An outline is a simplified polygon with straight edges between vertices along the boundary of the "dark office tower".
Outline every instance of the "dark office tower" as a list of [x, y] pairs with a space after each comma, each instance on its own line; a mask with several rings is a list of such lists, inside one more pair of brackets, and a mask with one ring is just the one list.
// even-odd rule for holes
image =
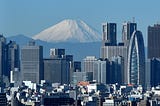
[[6, 52], [5, 54], [6, 50], [6, 47], [5, 49], [6, 43], [6, 38], [2, 35], [0, 35], [0, 82], [2, 82], [2, 79], [3, 75], [7, 74], [5, 73], [6, 71], [5, 67], [6, 69], [6, 54], [5, 56]]
[[147, 64], [146, 65], [147, 69], [146, 69], [148, 74], [146, 75], [148, 75], [146, 79], [147, 79], [147, 80], [146, 84], [152, 87], [158, 86], [160, 83], [160, 76], [159, 78], [160, 72], [160, 59], [158, 58], [152, 58], [154, 59], [149, 59], [147, 60]]
[[126, 22], [124, 24], [123, 22], [122, 35], [122, 40], [127, 47], [129, 44], [130, 39], [131, 39], [132, 34], [136, 29], [137, 31], [137, 24], [136, 23]]
[[145, 79], [145, 59], [144, 44], [142, 33], [139, 31], [134, 31], [131, 38], [129, 46], [128, 55], [128, 72], [127, 70], [128, 74], [128, 84], [143, 85], [144, 87]]
[[7, 71], [10, 78], [9, 72], [10, 74], [10, 70], [11, 71], [15, 70], [15, 68], [19, 68], [19, 63], [20, 65], [19, 60], [19, 45], [17, 45], [15, 41], [11, 41], [7, 44], [6, 49], [7, 47]]
[[67, 67], [66, 66], [65, 76], [67, 79], [67, 84], [71, 83], [69, 82], [72, 81], [73, 69], [74, 71], [73, 66], [73, 55], [66, 55], [62, 58], [66, 59], [66, 63]]
[[44, 59], [44, 80], [48, 81], [46, 82], [55, 83], [59, 83], [64, 84], [68, 83], [67, 81], [67, 77], [65, 77], [69, 74], [66, 74], [66, 70], [68, 70], [66, 64], [66, 60], [61, 58], [51, 58], [49, 59]]
[[71, 75], [69, 74], [72, 74], [72, 70], [73, 56], [71, 55], [66, 55], [62, 58], [54, 58], [44, 59], [44, 80], [45, 80], [51, 83], [55, 83], [68, 84], [70, 83], [71, 77], [70, 79]]
[[159, 58], [160, 56], [160, 45], [159, 47], [160, 43], [160, 24], [156, 24], [153, 26], [149, 26], [148, 29], [148, 58], [150, 59], [154, 58], [152, 57]]
[[111, 76], [110, 74], [111, 80], [110, 78], [111, 82], [111, 83], [115, 83], [122, 84], [122, 83], [124, 79], [124, 58], [121, 56], [116, 56], [112, 57], [110, 65], [110, 70]]
[[103, 46], [108, 45], [113, 46], [117, 45], [117, 40], [116, 35], [117, 37], [116, 33], [117, 35], [116, 29], [117, 31], [116, 27], [116, 23], [105, 23], [107, 24], [103, 24], [102, 27], [103, 32], [102, 33], [102, 44]]
[[124, 75], [122, 76], [124, 76], [122, 80], [123, 85], [124, 84], [127, 84], [128, 75], [127, 72], [127, 46], [119, 45], [115, 46], [102, 46], [101, 49], [101, 58], [106, 59], [106, 58], [110, 60], [108, 61], [112, 61], [112, 57], [117, 56], [115, 57], [120, 56], [122, 56], [124, 59], [124, 65], [123, 63], [124, 67], [123, 65], [124, 69], [123, 71]]
[[43, 48], [44, 47], [35, 45], [35, 42], [34, 41], [30, 41], [29, 44], [30, 45], [24, 46], [21, 48], [21, 67], [22, 81], [31, 81], [35, 83], [39, 83], [41, 79], [42, 81], [43, 77]]
[[73, 65], [74, 69], [73, 73], [74, 72], [81, 72], [81, 62], [79, 61], [74, 61]]

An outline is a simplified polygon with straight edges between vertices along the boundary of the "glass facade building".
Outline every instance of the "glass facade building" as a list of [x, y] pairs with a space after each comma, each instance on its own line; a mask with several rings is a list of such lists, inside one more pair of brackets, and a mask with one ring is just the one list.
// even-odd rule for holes
[[127, 47], [129, 44], [129, 42], [134, 31], [137, 30], [137, 23], [125, 22], [124, 24], [123, 22], [122, 33], [122, 40]]
[[103, 45], [109, 45], [113, 46], [117, 45], [117, 40], [116, 35], [117, 37], [117, 33], [116, 29], [117, 31], [116, 23], [106, 23], [102, 25], [102, 31], [103, 29], [102, 35], [103, 33], [102, 38]]
[[127, 67], [128, 71], [128, 84], [133, 84], [137, 85], [141, 84], [139, 85], [144, 85], [145, 79], [145, 59], [144, 44], [142, 33], [139, 31], [134, 31], [130, 40], [128, 55], [128, 69]]

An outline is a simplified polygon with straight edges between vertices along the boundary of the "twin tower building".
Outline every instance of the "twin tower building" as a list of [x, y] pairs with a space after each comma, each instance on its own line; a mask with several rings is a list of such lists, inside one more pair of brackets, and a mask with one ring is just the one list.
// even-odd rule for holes
[[122, 33], [122, 42], [118, 43], [117, 42], [117, 27], [116, 23], [104, 23], [102, 26], [102, 31], [103, 29], [102, 36], [102, 40], [101, 53], [101, 57], [102, 59], [106, 59], [106, 58], [110, 60], [115, 56], [120, 56], [123, 60], [124, 64], [123, 69], [120, 74], [119, 72], [118, 74], [121, 75], [122, 80], [121, 78], [123, 84], [127, 84], [142, 85], [144, 86], [145, 84], [145, 59], [144, 42], [143, 37], [141, 31], [137, 30], [137, 24], [133, 22], [125, 22], [124, 24], [123, 22]]

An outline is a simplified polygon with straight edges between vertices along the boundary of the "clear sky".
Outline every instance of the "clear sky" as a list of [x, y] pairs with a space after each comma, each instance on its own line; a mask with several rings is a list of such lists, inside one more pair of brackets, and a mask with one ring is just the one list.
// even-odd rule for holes
[[148, 25], [152, 25], [159, 22], [160, 24], [160, 0], [0, 0], [0, 33], [7, 37], [19, 34], [23, 34], [27, 36], [32, 36], [38, 33], [44, 29], [49, 27], [63, 20], [64, 19], [80, 19], [99, 31], [101, 34], [101, 24], [104, 22], [114, 22], [118, 24], [117, 32], [119, 40], [121, 38], [121, 34], [122, 24], [125, 21], [132, 21], [133, 16], [138, 25], [138, 29], [142, 31], [143, 35], [146, 40], [146, 36], [147, 30]]

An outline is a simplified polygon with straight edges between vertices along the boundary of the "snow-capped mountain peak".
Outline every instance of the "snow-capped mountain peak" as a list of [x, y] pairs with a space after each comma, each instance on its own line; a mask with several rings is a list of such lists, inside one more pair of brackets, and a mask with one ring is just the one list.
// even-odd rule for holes
[[86, 23], [81, 20], [75, 20], [68, 19], [64, 20], [59, 23], [44, 30], [38, 34], [34, 36], [33, 35], [33, 39], [38, 39], [49, 42], [93, 42], [100, 41], [101, 39], [100, 34], [89, 27]]

